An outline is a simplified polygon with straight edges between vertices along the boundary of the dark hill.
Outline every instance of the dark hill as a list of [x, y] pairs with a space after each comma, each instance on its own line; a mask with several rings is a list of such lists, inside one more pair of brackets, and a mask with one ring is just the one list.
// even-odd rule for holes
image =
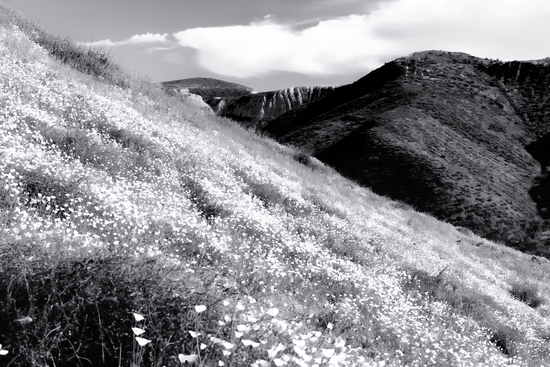
[[206, 101], [207, 101], [215, 97], [236, 97], [250, 94], [254, 91], [252, 88], [242, 85], [213, 78], [198, 77], [194, 78], [189, 78], [165, 82], [161, 83], [162, 88], [167, 91], [178, 91], [182, 89], [186, 89], [191, 93], [199, 95]]
[[466, 227], [481, 235], [501, 241], [527, 252], [550, 255], [550, 243], [547, 239], [548, 224], [544, 219], [550, 216], [550, 179], [545, 171], [550, 162], [550, 98], [548, 94], [550, 83], [550, 66], [543, 62], [502, 62], [478, 58], [462, 53], [428, 51], [418, 53], [390, 62], [352, 84], [338, 88], [326, 97], [290, 111], [267, 124], [264, 130], [282, 142], [304, 148], [342, 173], [379, 193], [402, 201], [454, 224]]

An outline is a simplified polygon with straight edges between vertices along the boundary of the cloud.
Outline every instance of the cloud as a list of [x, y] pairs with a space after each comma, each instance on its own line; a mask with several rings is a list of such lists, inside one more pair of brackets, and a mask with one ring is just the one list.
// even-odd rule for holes
[[[346, 69], [365, 68], [374, 62], [361, 41], [368, 33], [367, 15], [351, 15], [346, 17], [321, 22], [314, 27], [296, 31], [287, 25], [277, 24], [269, 20], [253, 23], [247, 26], [240, 26], [197, 28], [175, 33], [174, 36], [180, 45], [197, 49], [198, 62], [203, 66], [217, 73], [239, 77], [248, 77], [274, 70], [313, 74], [338, 73], [345, 64]], [[377, 45], [378, 49], [384, 49], [385, 45], [381, 42]]]
[[126, 40], [118, 41], [112, 41], [109, 39], [91, 42], [80, 42], [80, 44], [88, 46], [106, 46], [111, 47], [127, 45], [145, 44], [148, 43], [168, 42], [170, 40], [168, 39], [169, 35], [167, 33], [161, 34], [146, 33], [144, 34], [134, 35]]
[[[258, 76], [277, 70], [288, 72], [323, 75], [347, 74], [362, 70], [366, 72], [395, 57], [427, 49], [438, 49], [467, 52], [477, 56], [507, 59], [528, 59], [548, 56], [550, 50], [545, 49], [546, 35], [550, 33], [550, 3], [546, 0], [461, 0], [396, 0], [380, 3], [377, 8], [366, 14], [346, 15], [318, 22], [304, 29], [298, 29], [291, 24], [278, 22], [274, 15], [246, 25], [187, 29], [173, 35], [181, 46], [195, 48], [197, 61], [203, 67], [219, 74], [242, 78]], [[351, 1], [356, 7], [358, 2]]]

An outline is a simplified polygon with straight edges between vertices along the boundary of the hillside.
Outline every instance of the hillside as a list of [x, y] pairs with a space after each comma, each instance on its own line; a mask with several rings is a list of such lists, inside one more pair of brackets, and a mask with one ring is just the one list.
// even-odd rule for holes
[[81, 48], [71, 41], [55, 37], [0, 4], [0, 232], [0, 366], [257, 366], [550, 366], [550, 262], [495, 244], [376, 194], [344, 178], [314, 158], [253, 133], [224, 118], [208, 114], [186, 99], [166, 95], [159, 87], [128, 76], [99, 49]]
[[213, 78], [199, 77], [194, 78], [189, 78], [164, 82], [161, 83], [161, 87], [168, 92], [178, 92], [184, 89], [190, 93], [198, 95], [202, 97], [204, 101], [208, 101], [216, 97], [238, 97], [250, 94], [254, 91], [253, 89], [242, 85]]
[[269, 123], [264, 130], [285, 144], [292, 144], [312, 153], [324, 162], [377, 193], [406, 202], [421, 211], [430, 213], [441, 219], [470, 229], [480, 235], [503, 242], [528, 253], [550, 255], [549, 226], [547, 222], [550, 196], [548, 192], [546, 135], [550, 129], [548, 91], [550, 84], [550, 66], [542, 62], [502, 62], [478, 58], [465, 54], [434, 51], [416, 53], [390, 62], [354, 83], [337, 89], [325, 99], [294, 110]]

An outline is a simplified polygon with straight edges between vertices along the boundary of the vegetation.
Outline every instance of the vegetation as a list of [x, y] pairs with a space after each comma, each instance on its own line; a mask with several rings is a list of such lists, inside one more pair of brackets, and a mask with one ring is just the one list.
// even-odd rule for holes
[[[37, 42], [30, 24], [0, 7], [0, 193], [0, 365], [13, 366], [424, 366], [457, 366], [550, 365], [549, 263], [479, 238], [372, 193], [299, 151], [284, 146], [164, 94], [160, 89], [129, 77], [98, 76], [81, 57], [55, 58], [45, 44]], [[535, 309], [508, 293], [518, 279], [536, 286], [540, 304]], [[77, 55], [79, 48], [69, 41], [67, 55]]]
[[244, 95], [248, 95], [253, 92], [253, 89], [239, 84], [212, 78], [197, 77], [195, 78], [189, 78], [171, 81], [162, 83], [162, 88], [169, 92], [185, 88], [191, 93], [199, 95], [206, 101], [210, 100], [216, 97], [239, 97]]

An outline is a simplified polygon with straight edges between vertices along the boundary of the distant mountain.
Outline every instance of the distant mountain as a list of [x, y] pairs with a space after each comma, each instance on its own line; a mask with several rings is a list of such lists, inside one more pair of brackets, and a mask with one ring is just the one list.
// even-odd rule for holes
[[164, 90], [178, 92], [183, 89], [189, 91], [187, 92], [201, 96], [203, 100], [207, 101], [215, 97], [236, 97], [250, 94], [254, 92], [254, 89], [235, 83], [212, 78], [196, 77], [164, 82], [161, 83], [161, 86]]
[[261, 128], [268, 122], [297, 107], [324, 97], [333, 91], [334, 87], [326, 87], [322, 86], [306, 87], [295, 87], [272, 91], [245, 95], [237, 97], [218, 97], [207, 101], [212, 107], [217, 114], [234, 119], [247, 125]]
[[299, 106], [324, 97], [335, 89], [331, 86], [304, 86], [287, 88], [279, 90], [257, 93], [251, 88], [238, 84], [212, 78], [190, 78], [160, 83], [163, 89], [170, 93], [176, 92], [189, 98], [189, 93], [198, 95], [219, 115], [230, 118], [248, 126], [259, 128], [263, 127], [266, 123]]
[[345, 175], [381, 194], [397, 199], [454, 224], [466, 227], [481, 235], [501, 241], [527, 252], [550, 255], [549, 224], [545, 219], [550, 217], [550, 178], [547, 172], [550, 166], [550, 66], [543, 62], [502, 62], [474, 57], [466, 54], [434, 51], [413, 54], [388, 63], [352, 84], [337, 88], [325, 98], [295, 108], [265, 125], [262, 130], [282, 142], [304, 148]]

